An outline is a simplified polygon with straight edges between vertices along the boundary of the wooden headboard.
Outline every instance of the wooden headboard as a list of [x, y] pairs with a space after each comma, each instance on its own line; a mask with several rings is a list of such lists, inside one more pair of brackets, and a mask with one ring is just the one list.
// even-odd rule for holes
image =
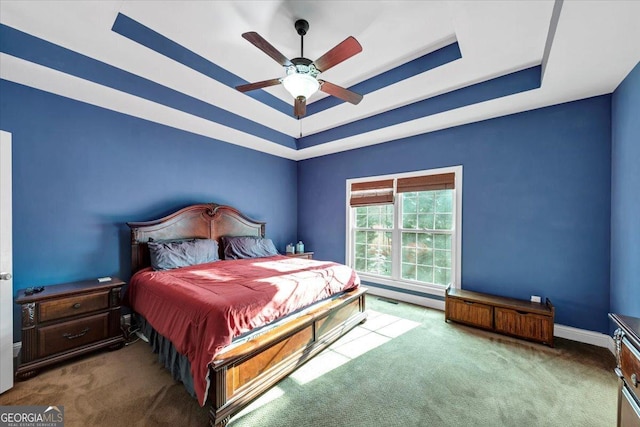
[[[265, 223], [253, 220], [241, 213], [233, 207], [209, 203], [188, 206], [160, 219], [144, 222], [128, 222], [127, 224], [131, 229], [131, 238], [132, 256], [131, 260], [132, 274], [150, 265], [148, 242], [151, 237], [154, 241], [196, 238], [205, 238], [217, 240], [220, 244], [221, 236], [265, 236]], [[222, 253], [222, 245], [219, 249]]]

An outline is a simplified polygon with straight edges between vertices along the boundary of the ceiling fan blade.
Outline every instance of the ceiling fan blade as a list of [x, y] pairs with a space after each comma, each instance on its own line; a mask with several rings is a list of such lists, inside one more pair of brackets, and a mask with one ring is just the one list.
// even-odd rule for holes
[[362, 51], [362, 47], [354, 37], [350, 36], [313, 62], [316, 68], [322, 72], [326, 71], [332, 67], [338, 64]]
[[253, 83], [236, 86], [236, 89], [241, 92], [246, 92], [267, 87], [277, 85], [281, 83], [281, 78], [272, 79]]
[[359, 94], [346, 89], [326, 81], [322, 80], [317, 80], [321, 83], [320, 90], [328, 94], [336, 97], [344, 101], [349, 102], [356, 105], [363, 99], [363, 96]]
[[251, 43], [272, 58], [281, 65], [286, 67], [293, 65], [292, 62], [279, 51], [256, 32], [248, 32], [242, 34], [242, 37], [249, 41]]
[[302, 96], [300, 96], [295, 99], [294, 108], [294, 114], [298, 119], [306, 114], [306, 98]]

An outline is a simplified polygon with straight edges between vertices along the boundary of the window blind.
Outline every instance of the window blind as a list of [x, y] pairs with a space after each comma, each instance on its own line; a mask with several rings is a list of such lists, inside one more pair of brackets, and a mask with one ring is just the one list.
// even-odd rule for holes
[[399, 193], [406, 192], [413, 192], [434, 190], [453, 189], [455, 188], [455, 173], [445, 173], [447, 174], [442, 174], [401, 178], [397, 179], [397, 187], [396, 191]]
[[394, 179], [384, 180], [356, 183], [351, 183], [351, 191], [350, 206], [355, 207], [360, 206], [384, 204], [390, 204], [394, 203], [394, 182]]

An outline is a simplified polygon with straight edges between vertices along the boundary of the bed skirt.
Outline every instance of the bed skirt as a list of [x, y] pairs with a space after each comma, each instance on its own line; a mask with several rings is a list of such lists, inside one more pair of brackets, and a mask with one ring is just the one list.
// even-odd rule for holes
[[[229, 419], [278, 382], [340, 338], [367, 318], [365, 303], [366, 289], [361, 287], [307, 308], [295, 314], [268, 325], [263, 329], [251, 331], [245, 336], [238, 337], [209, 364], [205, 402], [209, 403], [209, 426], [221, 427], [226, 426]], [[160, 334], [140, 315], [135, 315], [137, 324], [148, 339], [153, 351], [158, 354], [158, 359], [171, 373], [174, 379], [183, 383], [188, 392], [195, 397], [190, 364], [186, 357], [178, 352], [170, 340]]]
[[[179, 381], [183, 383], [188, 393], [197, 400], [194, 387], [193, 377], [191, 373], [191, 364], [187, 357], [177, 351], [170, 339], [162, 335], [154, 329], [148, 321], [140, 314], [134, 313], [135, 324], [139, 326], [139, 330], [151, 347], [153, 352], [158, 354], [158, 360], [166, 369], [170, 371], [174, 380]], [[231, 349], [248, 341], [268, 332], [272, 329], [286, 323], [291, 320], [304, 315], [311, 311], [319, 305], [328, 301], [337, 300], [345, 293], [341, 293], [332, 296], [296, 311], [286, 316], [271, 323], [247, 332], [235, 338], [231, 344], [224, 349], [227, 350]], [[208, 385], [207, 390], [210, 386], [208, 378]]]
[[146, 320], [145, 318], [138, 314], [134, 314], [139, 330], [152, 348], [152, 351], [158, 355], [158, 361], [171, 373], [174, 380], [182, 382], [188, 393], [195, 399], [196, 399], [190, 365], [188, 358], [177, 351], [170, 340], [157, 332]]

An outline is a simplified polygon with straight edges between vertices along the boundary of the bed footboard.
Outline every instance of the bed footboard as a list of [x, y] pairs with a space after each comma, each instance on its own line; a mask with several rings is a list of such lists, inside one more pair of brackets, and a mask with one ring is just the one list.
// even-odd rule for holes
[[210, 425], [216, 427], [225, 426], [230, 418], [271, 387], [366, 319], [365, 298], [366, 289], [361, 287], [326, 303], [292, 321], [277, 327], [265, 334], [217, 355], [210, 368]]

